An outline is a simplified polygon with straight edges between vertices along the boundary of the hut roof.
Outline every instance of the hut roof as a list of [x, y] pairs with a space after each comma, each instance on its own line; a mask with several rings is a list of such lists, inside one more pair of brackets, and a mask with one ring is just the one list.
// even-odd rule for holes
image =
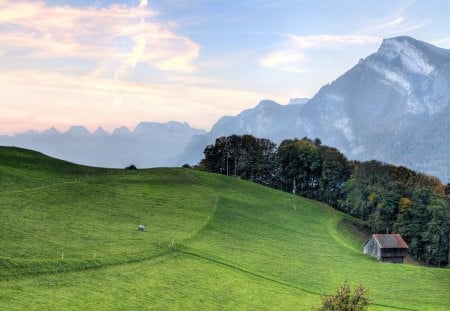
[[394, 248], [409, 249], [408, 245], [406, 243], [402, 238], [400, 234], [374, 234], [372, 235], [377, 242], [381, 249], [382, 248]]

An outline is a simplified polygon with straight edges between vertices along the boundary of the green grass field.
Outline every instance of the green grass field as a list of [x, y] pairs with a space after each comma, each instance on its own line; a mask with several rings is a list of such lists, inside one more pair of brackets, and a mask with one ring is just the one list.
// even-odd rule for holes
[[[292, 195], [234, 178], [186, 169], [153, 169], [132, 171], [91, 168], [52, 159], [38, 153], [14, 148], [0, 147], [0, 310], [117, 310], [144, 309], [167, 310], [309, 310], [320, 303], [321, 295], [333, 293], [338, 285], [347, 280], [351, 285], [364, 284], [372, 301], [371, 310], [450, 310], [450, 270], [411, 265], [382, 264], [373, 258], [363, 255], [361, 243], [342, 222], [357, 221], [321, 203], [297, 197], [295, 210]], [[147, 226], [144, 232], [136, 231], [139, 224]]]

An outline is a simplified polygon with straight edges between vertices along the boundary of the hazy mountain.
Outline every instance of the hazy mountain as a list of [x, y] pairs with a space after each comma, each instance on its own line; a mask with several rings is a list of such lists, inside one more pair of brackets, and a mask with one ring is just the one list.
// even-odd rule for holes
[[192, 128], [186, 123], [170, 122], [166, 123], [144, 122], [139, 124], [132, 133], [127, 127], [117, 128], [110, 134], [100, 127], [91, 134], [84, 126], [73, 126], [68, 131], [61, 133], [53, 127], [41, 133], [31, 131], [11, 136], [0, 136], [0, 145], [15, 146], [37, 150], [49, 155], [62, 159], [82, 164], [106, 167], [123, 167], [134, 164], [138, 167], [172, 166], [193, 135], [205, 134], [206, 131]]
[[362, 160], [375, 159], [408, 167], [437, 176], [447, 183], [450, 178], [450, 51], [407, 37], [397, 37], [384, 40], [378, 51], [364, 59], [360, 60], [358, 64], [331, 83], [321, 88], [317, 94], [305, 103], [294, 105], [280, 105], [271, 101], [263, 101], [253, 109], [249, 109], [234, 117], [224, 117], [218, 121], [207, 135], [193, 137], [183, 157], [193, 163], [202, 158], [202, 152], [205, 146], [214, 142], [214, 138], [225, 135], [249, 133], [259, 137], [264, 137], [279, 143], [282, 139], [307, 136], [313, 138], [318, 137], [326, 144], [340, 148], [349, 158]]
[[203, 156], [203, 151], [206, 146], [214, 143], [215, 139], [222, 136], [226, 136], [234, 134], [240, 135], [245, 134], [251, 134], [257, 137], [264, 138], [268, 138], [277, 143], [288, 137], [296, 137], [286, 125], [294, 122], [298, 112], [304, 104], [291, 104], [296, 100], [291, 100], [289, 105], [282, 105], [270, 100], [262, 100], [256, 107], [245, 110], [236, 116], [224, 116], [214, 125], [209, 133], [205, 135], [194, 136], [187, 146], [185, 151], [179, 159], [179, 163], [185, 162], [193, 164], [198, 162]]
[[302, 105], [306, 104], [309, 100], [309, 98], [292, 98], [288, 103], [288, 105]]

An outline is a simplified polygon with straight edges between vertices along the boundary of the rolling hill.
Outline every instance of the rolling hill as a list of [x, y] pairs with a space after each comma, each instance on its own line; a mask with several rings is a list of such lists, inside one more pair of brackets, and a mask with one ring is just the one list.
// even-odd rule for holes
[[[228, 310], [247, 309], [309, 310], [320, 303], [321, 295], [334, 292], [336, 286], [348, 280], [351, 285], [362, 283], [367, 287], [373, 303], [370, 310], [449, 310], [450, 270], [410, 265], [381, 264], [373, 258], [363, 255], [360, 241], [352, 233], [354, 219], [321, 203], [299, 197], [294, 199], [292, 195], [238, 179], [186, 169], [113, 170], [81, 166], [50, 158], [36, 152], [16, 148], [0, 147], [0, 310], [43, 309], [106, 310], [141, 309], [176, 310], [223, 309]], [[147, 226], [144, 232], [136, 231], [139, 224]]]

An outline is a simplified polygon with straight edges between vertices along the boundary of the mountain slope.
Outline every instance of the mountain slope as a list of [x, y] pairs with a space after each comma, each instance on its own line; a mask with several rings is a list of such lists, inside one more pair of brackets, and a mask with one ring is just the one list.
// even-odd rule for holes
[[338, 147], [351, 158], [365, 160], [374, 158], [395, 164], [401, 164], [439, 177], [446, 181], [450, 180], [450, 121], [450, 50], [444, 50], [408, 37], [399, 37], [390, 39], [385, 39], [377, 52], [362, 60], [354, 67], [329, 85], [323, 87], [308, 103], [305, 108], [290, 125], [302, 134], [320, 137], [324, 143]]
[[284, 138], [295, 137], [295, 134], [285, 125], [294, 122], [296, 115], [307, 101], [304, 99], [293, 99], [289, 105], [282, 105], [270, 100], [262, 100], [256, 107], [245, 110], [236, 116], [225, 116], [215, 123], [210, 132], [204, 135], [197, 135], [193, 137], [180, 157], [178, 163], [179, 164], [186, 162], [193, 164], [198, 163], [203, 156], [203, 151], [206, 146], [214, 143], [215, 139], [222, 136], [249, 134], [262, 138], [267, 138], [279, 144]]
[[[49, 158], [37, 153], [11, 148], [0, 148], [0, 168], [16, 176], [36, 176], [36, 187], [23, 179], [0, 179], [0, 243], [2, 250], [0, 257], [0, 308], [6, 310], [21, 310], [37, 307], [44, 309], [224, 309], [228, 310], [247, 309], [309, 309], [320, 302], [320, 294], [332, 293], [337, 285], [348, 280], [353, 286], [361, 282], [367, 286], [375, 310], [389, 310], [399, 308], [444, 310], [449, 304], [450, 270], [407, 265], [381, 264], [373, 258], [363, 255], [361, 244], [352, 235], [347, 223], [353, 219], [321, 203], [297, 197], [295, 210], [292, 195], [234, 178], [184, 169], [117, 170], [88, 168]], [[146, 224], [145, 232], [136, 231], [139, 224]]]

